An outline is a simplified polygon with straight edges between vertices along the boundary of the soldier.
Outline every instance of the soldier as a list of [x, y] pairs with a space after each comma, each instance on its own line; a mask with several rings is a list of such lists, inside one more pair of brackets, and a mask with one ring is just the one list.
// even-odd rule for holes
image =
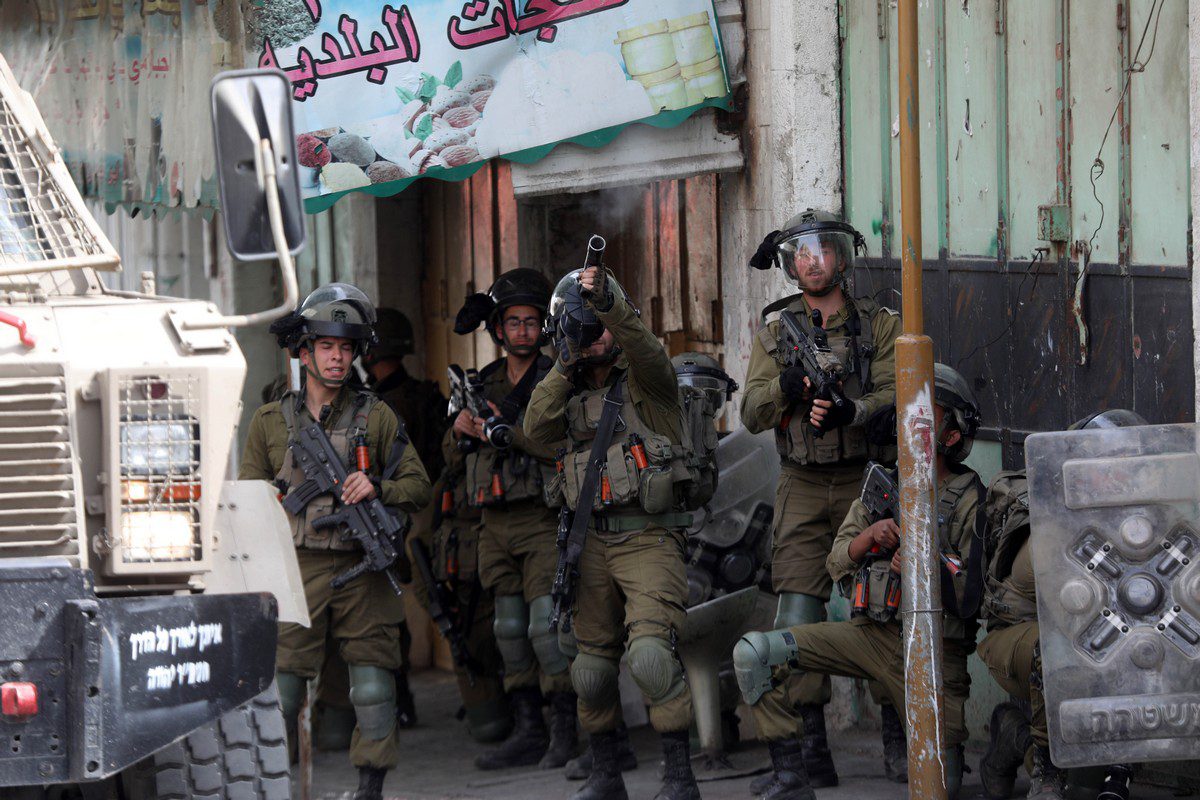
[[[898, 709], [905, 701], [905, 655], [895, 606], [887, 603], [888, 593], [871, 590], [867, 612], [846, 622], [806, 623], [767, 633], [751, 632], [734, 649], [735, 670], [746, 702], [751, 705], [760, 734], [768, 740], [775, 778], [761, 796], [766, 800], [811, 800], [815, 797], [806, 772], [804, 759], [783, 711], [786, 695], [782, 678], [797, 672], [874, 679], [885, 689]], [[965, 708], [970, 682], [966, 659], [974, 647], [976, 628], [970, 597], [978, 598], [982, 551], [974, 540], [982, 534], [984, 489], [976, 473], [962, 465], [979, 425], [978, 406], [966, 381], [950, 367], [935, 365], [935, 415], [937, 454], [939, 542], [944, 585], [952, 581], [953, 591], [942, 594], [945, 608], [943, 669], [946, 736], [942, 749], [949, 797], [953, 800], [961, 786], [963, 742], [967, 739]], [[871, 520], [861, 500], [854, 500], [826, 561], [833, 580], [863, 582], [878, 568], [900, 573], [899, 526], [894, 519]], [[872, 561], [876, 546], [881, 559]]]
[[568, 274], [556, 286], [548, 328], [554, 332], [561, 357], [535, 390], [524, 422], [528, 437], [548, 447], [568, 436], [568, 449], [563, 455], [564, 471], [552, 485], [567, 507], [584, 514], [592, 500], [579, 497], [602, 408], [620, 399], [621, 405], [609, 453], [628, 450], [629, 456], [608, 458], [578, 569], [576, 601], [571, 612], [578, 651], [570, 672], [579, 700], [579, 720], [590, 735], [593, 758], [592, 772], [573, 800], [623, 800], [627, 797], [619, 763], [619, 721], [618, 664], [625, 653], [632, 676], [645, 695], [652, 727], [661, 734], [665, 758], [664, 782], [657, 796], [661, 800], [689, 800], [700, 797], [689, 759], [689, 729], [692, 719], [691, 694], [675, 649], [676, 634], [684, 620], [687, 590], [683, 553], [690, 514], [679, 512], [675, 481], [692, 471], [684, 408], [672, 363], [654, 334], [642, 323], [622, 288], [599, 266]]
[[[358, 718], [350, 749], [351, 762], [359, 769], [360, 782], [354, 800], [380, 800], [385, 773], [399, 760], [394, 671], [399, 668], [398, 626], [403, 618], [403, 605], [381, 573], [368, 573], [335, 590], [330, 580], [361, 561], [355, 544], [342, 540], [341, 531], [315, 530], [311, 521], [332, 511], [336, 502], [351, 504], [378, 497], [384, 504], [411, 513], [430, 502], [430, 483], [418, 457], [391, 410], [372, 395], [347, 386], [353, 359], [362, 354], [374, 339], [375, 310], [364, 294], [351, 285], [333, 283], [313, 291], [296, 312], [271, 326], [281, 344], [303, 365], [303, 388], [259, 409], [251, 421], [238, 478], [274, 481], [286, 493], [304, 483], [304, 474], [295, 463], [288, 445], [301, 427], [320, 421], [334, 446], [345, 455], [348, 474], [339, 499], [323, 495], [313, 499], [300, 515], [289, 515], [312, 623], [311, 629], [288, 623], [280, 626], [277, 659], [277, 680], [285, 718], [293, 734], [308, 681], [317, 675], [323, 662], [326, 631], [331, 630], [350, 669], [350, 696]], [[370, 466], [367, 473], [357, 469], [352, 439], [366, 436]]]
[[[434, 382], [412, 378], [404, 368], [403, 357], [413, 353], [413, 329], [408, 319], [397, 309], [379, 308], [375, 327], [377, 343], [361, 358], [371, 380], [370, 388], [390, 407], [404, 426], [411, 442], [429, 475], [440, 475], [443, 465], [441, 440], [446, 428], [446, 400]], [[346, 667], [335, 646], [330, 646], [321, 673], [316, 709], [314, 713], [315, 745], [324, 750], [340, 750], [348, 747], [354, 725], [353, 708], [348, 699], [349, 681]], [[400, 623], [401, 668], [396, 672], [397, 694], [397, 724], [402, 728], [413, 728], [417, 722], [415, 702], [408, 680], [412, 637], [406, 621]], [[411, 536], [421, 536], [428, 530], [434, 511], [431, 504], [414, 517]]]
[[[495, 595], [495, 638], [505, 663], [505, 683], [516, 722], [512, 735], [499, 747], [476, 758], [476, 767], [485, 770], [538, 764], [543, 768], [560, 768], [576, 755], [577, 741], [575, 701], [567, 658], [545, 623], [550, 613], [550, 590], [556, 564], [557, 509], [547, 508], [542, 484], [552, 475], [556, 443], [532, 440], [519, 428], [535, 385], [551, 368], [551, 360], [540, 353], [542, 330], [550, 295], [549, 281], [535, 269], [514, 269], [499, 276], [487, 294], [470, 295], [456, 318], [455, 333], [468, 335], [482, 323], [506, 355], [479, 370], [487, 409], [461, 409], [442, 444], [447, 464], [464, 467], [467, 502], [483, 510], [479, 545], [479, 570], [484, 587]], [[508, 425], [508, 437], [493, 437], [487, 433], [491, 421]], [[541, 710], [543, 692], [551, 705], [551, 726], [548, 734]]]
[[[764, 307], [763, 322], [771, 312], [789, 309], [811, 337], [818, 332], [814, 317], [819, 311], [832, 353], [846, 377], [840, 389], [847, 400], [839, 408], [827, 397], [814, 397], [802, 366], [788, 366], [780, 321], [772, 321], [760, 330], [752, 349], [741, 405], [741, 422], [753, 433], [773, 428], [782, 465], [775, 503], [772, 581], [778, 600], [775, 629], [823, 621], [832, 586], [825, 564], [835, 534], [860, 491], [865, 461], [880, 457], [869, 448], [863, 425], [874, 413], [894, 403], [894, 342], [901, 330], [898, 314], [865, 297], [851, 298], [848, 288], [856, 250], [864, 246], [862, 236], [851, 226], [826, 212], [809, 209], [789, 220], [782, 231], [769, 233], [749, 263], [761, 271], [777, 265], [802, 291]], [[772, 721], [773, 730], [789, 724], [796, 728], [795, 712], [801, 717], [801, 744], [810, 778], [815, 787], [835, 786], [839, 781], [827, 743], [824, 709], [830, 698], [830, 683], [827, 675], [816, 673], [790, 678], [788, 703], [777, 706], [788, 717]], [[907, 779], [905, 740], [898, 714], [874, 684], [871, 692], [882, 705], [885, 773], [900, 783]], [[752, 791], [759, 794], [771, 780], [769, 773], [751, 784]]]
[[[1031, 780], [1027, 797], [1051, 800], [1067, 798], [1067, 773], [1054, 765], [1050, 756], [1042, 676], [1036, 591], [1030, 538], [1028, 489], [1024, 471], [1000, 473], [988, 490], [987, 505], [990, 532], [983, 609], [988, 631], [977, 652], [998, 684], [1011, 695], [1030, 703], [1030, 718], [1013, 702], [998, 703], [991, 716], [989, 746], [980, 763], [981, 782], [987, 797], [993, 800], [1011, 797], [1019, 766], [1027, 764]], [[1146, 421], [1134, 412], [1117, 409], [1091, 415], [1070, 426], [1069, 430], [1098, 429], [1146, 425]], [[1125, 773], [1129, 769], [1119, 764], [1114, 771]]]

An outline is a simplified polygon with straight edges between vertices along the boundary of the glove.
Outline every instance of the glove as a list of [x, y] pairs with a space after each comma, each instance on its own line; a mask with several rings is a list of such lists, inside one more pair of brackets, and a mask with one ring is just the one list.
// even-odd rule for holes
[[805, 373], [802, 367], [796, 366], [785, 368], [780, 376], [780, 386], [786, 397], [793, 401], [805, 400], [809, 390], [805, 383]]
[[579, 352], [575, 349], [574, 345], [568, 336], [560, 335], [558, 339], [558, 352], [559, 356], [558, 363], [565, 371], [576, 364], [580, 356]]
[[896, 409], [894, 403], [884, 407], [867, 418], [863, 425], [867, 441], [872, 444], [883, 447], [897, 445], [897, 422]]
[[821, 425], [814, 427], [818, 430], [825, 432], [844, 427], [852, 422], [856, 414], [856, 407], [854, 402], [847, 398], [839, 409], [835, 404], [829, 408]]
[[763, 240], [749, 262], [749, 266], [758, 270], [769, 270], [774, 264], [774, 258], [780, 234], [780, 230], [775, 230], [768, 234]]

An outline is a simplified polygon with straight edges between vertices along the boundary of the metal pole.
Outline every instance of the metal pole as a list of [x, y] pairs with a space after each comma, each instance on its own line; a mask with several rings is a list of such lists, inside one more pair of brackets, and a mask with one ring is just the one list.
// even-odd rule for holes
[[902, 301], [903, 334], [895, 342], [902, 529], [902, 604], [906, 677], [906, 705], [910, 796], [933, 800], [947, 798], [941, 752], [944, 730], [942, 700], [942, 611], [937, 568], [936, 480], [933, 401], [933, 351], [931, 339], [923, 334], [918, 65], [918, 0], [898, 0], [901, 205]]

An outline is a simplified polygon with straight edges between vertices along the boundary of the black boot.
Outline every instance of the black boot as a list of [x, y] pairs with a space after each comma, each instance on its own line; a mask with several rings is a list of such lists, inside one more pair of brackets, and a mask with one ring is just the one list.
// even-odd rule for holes
[[549, 696], [551, 711], [549, 748], [538, 764], [543, 769], [555, 769], [565, 766], [578, 752], [577, 718], [577, 696], [572, 692], [551, 692]]
[[1011, 797], [1018, 772], [1024, 761], [1025, 754], [1031, 745], [1029, 726], [1024, 714], [1017, 705], [1011, 702], [997, 704], [992, 713], [989, 725], [989, 746], [980, 761], [980, 779], [985, 796], [990, 800], [1002, 800]]
[[771, 781], [761, 793], [762, 800], [815, 800], [815, 795], [808, 775], [802, 746], [793, 738], [768, 742], [772, 764]]
[[1037, 798], [1041, 800], [1065, 800], [1067, 796], [1066, 774], [1055, 766], [1051, 760], [1048, 747], [1036, 746], [1033, 751], [1033, 765], [1029, 790], [1026, 798]]
[[1108, 767], [1100, 793], [1097, 796], [1097, 800], [1130, 800], [1130, 786], [1133, 774], [1133, 767], [1129, 764], [1116, 764]]
[[663, 783], [654, 800], [700, 800], [700, 793], [691, 766], [689, 731], [661, 733], [664, 756]]
[[806, 704], [798, 707], [802, 719], [803, 731], [801, 742], [801, 749], [809, 780], [814, 788], [834, 787], [838, 785], [838, 777], [828, 744], [824, 710], [824, 705]]
[[592, 764], [589, 776], [578, 792], [571, 796], [570, 800], [629, 800], [618, 763], [618, 735], [616, 731], [593, 733], [590, 739], [590, 748], [593, 755]]
[[907, 765], [907, 746], [905, 734], [899, 715], [895, 707], [890, 704], [885, 704], [880, 707], [881, 715], [881, 736], [883, 745], [885, 776], [890, 781], [898, 783], [908, 783]]
[[353, 800], [382, 800], [382, 791], [387, 769], [370, 767], [359, 767], [359, 785], [353, 796]]
[[407, 676], [407, 670], [395, 670], [396, 693], [397, 727], [404, 729], [411, 729], [417, 725], [417, 716], [414, 696], [409, 686]]
[[[637, 758], [628, 734], [628, 729], [622, 721], [616, 730], [617, 738], [617, 753], [618, 765], [621, 772], [628, 772], [636, 769], [638, 765]], [[565, 768], [565, 777], [569, 780], [583, 780], [587, 778], [592, 770], [593, 758], [590, 740], [588, 746], [581, 755], [569, 761]]]
[[549, 736], [542, 713], [540, 693], [537, 689], [516, 689], [509, 695], [515, 722], [515, 726], [509, 737], [498, 747], [477, 757], [474, 764], [482, 770], [493, 770], [519, 766], [529, 766], [537, 764], [546, 753], [549, 743]]

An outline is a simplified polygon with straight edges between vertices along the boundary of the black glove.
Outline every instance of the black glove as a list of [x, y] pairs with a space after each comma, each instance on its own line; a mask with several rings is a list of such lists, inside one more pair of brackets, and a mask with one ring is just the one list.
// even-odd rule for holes
[[895, 405], [891, 404], [882, 408], [867, 418], [863, 425], [866, 436], [868, 442], [881, 447], [895, 446], [897, 442], [897, 418]]
[[569, 368], [575, 365], [579, 358], [579, 353], [574, 346], [570, 338], [565, 335], [558, 336], [559, 363], [565, 368]]
[[763, 240], [749, 262], [749, 266], [758, 270], [769, 270], [774, 264], [774, 258], [779, 239], [781, 233], [778, 229], [768, 234]]
[[856, 408], [854, 402], [847, 398], [840, 407], [833, 405], [828, 409], [821, 426], [813, 426], [818, 430], [825, 432], [838, 429], [851, 423], [856, 413]]
[[808, 390], [805, 384], [806, 375], [802, 367], [792, 366], [783, 370], [780, 376], [781, 389], [787, 398], [793, 401], [801, 401]]

